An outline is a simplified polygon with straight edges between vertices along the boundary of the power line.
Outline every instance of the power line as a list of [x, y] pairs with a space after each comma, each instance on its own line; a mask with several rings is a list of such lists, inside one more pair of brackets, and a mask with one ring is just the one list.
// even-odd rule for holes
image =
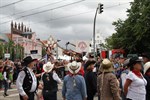
[[[45, 22], [48, 22], [58, 20], [64, 19], [77, 16], [85, 14], [94, 12], [96, 10], [92, 10], [88, 11], [76, 14], [72, 15], [65, 16], [52, 19], [50, 19], [46, 20], [33, 23], [34, 24]], [[124, 3], [120, 4], [107, 7], [104, 8], [106, 9], [112, 8], [116, 7], [128, 4], [131, 2], [127, 2], [129, 3]], [[1, 33], [3, 32], [2, 30]], [[6, 31], [5, 29], [4, 31]]]
[[[41, 13], [47, 12], [53, 10], [54, 10], [68, 6], [73, 5], [84, 1], [86, 0], [81, 0], [79, 1], [78, 1], [64, 5], [57, 7], [45, 10], [34, 13], [22, 16], [14, 19], [15, 20], [26, 17], [34, 15]], [[13, 20], [8, 20], [10, 21], [6, 21], [2, 23], [0, 23], [0, 25], [7, 23]]]
[[[90, 10], [92, 11], [88, 11], [76, 14], [72, 15], [65, 16], [52, 19], [44, 20], [45, 21], [35, 22], [38, 23], [47, 22], [57, 20], [64, 19], [77, 16], [88, 13], [91, 13], [95, 10]], [[35, 24], [35, 23], [34, 22], [34, 24]]]
[[[53, 21], [63, 19], [64, 19], [77, 16], [82, 15], [87, 13], [91, 13], [95, 11], [96, 10], [92, 10], [88, 11], [76, 14], [65, 16], [52, 19], [45, 20], [43, 21], [36, 22], [33, 24], [46, 22]], [[106, 9], [113, 8], [119, 6], [131, 3], [129, 1], [128, 3], [124, 3], [120, 4], [107, 7], [104, 8]]]
[[17, 15], [31, 11], [38, 9], [43, 8], [47, 6], [53, 5], [59, 3], [66, 1], [67, 0], [60, 0], [62, 1], [58, 1], [53, 3], [46, 4], [46, 5], [35, 8], [28, 10], [20, 12], [6, 16], [1, 18], [1, 19], [11, 16]]
[[0, 8], [2, 8], [13, 5], [21, 2], [25, 0], [20, 0], [6, 5], [0, 6]]

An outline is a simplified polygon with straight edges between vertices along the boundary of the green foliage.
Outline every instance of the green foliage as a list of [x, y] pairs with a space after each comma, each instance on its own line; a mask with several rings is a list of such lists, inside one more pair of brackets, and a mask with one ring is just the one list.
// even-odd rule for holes
[[4, 59], [4, 54], [6, 53], [10, 53], [11, 57], [9, 58], [12, 60], [18, 59], [22, 59], [24, 55], [24, 48], [18, 44], [16, 44], [12, 41], [10, 39], [8, 43], [0, 43], [0, 58], [3, 59]]
[[128, 15], [127, 13], [128, 18], [124, 21], [123, 21], [120, 19], [113, 23], [113, 24], [115, 27], [116, 33], [115, 33], [111, 36], [106, 39], [106, 42], [109, 48], [113, 49], [117, 49], [121, 48], [126, 50], [130, 53], [142, 53], [142, 52], [150, 50], [150, 16], [150, 1], [148, 0], [133, 0], [135, 1], [131, 3], [131, 9], [128, 9], [127, 11]]
[[42, 57], [46, 55], [46, 50], [43, 46], [42, 51]]

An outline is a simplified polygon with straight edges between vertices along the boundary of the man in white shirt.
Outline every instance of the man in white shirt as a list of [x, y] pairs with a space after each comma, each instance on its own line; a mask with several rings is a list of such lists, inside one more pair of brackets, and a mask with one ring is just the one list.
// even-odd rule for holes
[[20, 100], [34, 100], [34, 95], [37, 88], [38, 84], [35, 74], [33, 72], [32, 68], [34, 67], [36, 59], [32, 59], [32, 58], [31, 56], [27, 56], [27, 57], [23, 59], [23, 62], [25, 66], [23, 70], [23, 71], [20, 72], [17, 79], [16, 83], [18, 91], [20, 95]]

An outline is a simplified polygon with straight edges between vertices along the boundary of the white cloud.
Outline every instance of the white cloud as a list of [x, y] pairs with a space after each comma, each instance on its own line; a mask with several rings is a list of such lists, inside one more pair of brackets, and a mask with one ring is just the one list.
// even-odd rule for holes
[[[98, 13], [97, 18], [96, 27], [96, 31], [98, 30], [103, 34], [101, 35], [105, 38], [115, 32], [114, 27], [113, 25], [112, 27], [112, 22], [116, 21], [118, 18], [123, 19], [127, 18], [126, 13], [127, 8], [130, 8], [129, 2], [134, 1], [132, 0], [86, 0], [80, 3], [68, 6], [58, 9], [31, 16], [15, 20], [15, 21], [19, 22], [23, 22], [28, 26], [34, 31], [37, 33], [37, 37], [43, 39], [47, 39], [51, 33], [56, 39], [62, 39], [61, 44], [65, 44], [66, 41], [77, 40], [89, 40], [92, 38], [93, 28], [93, 22], [96, 8], [99, 2], [103, 3], [104, 5], [104, 12], [99, 15]], [[61, 1], [62, 0], [24, 0], [24, 1], [14, 5], [8, 7], [2, 8], [0, 8], [0, 16], [1, 18], [5, 16], [11, 15], [20, 12], [25, 11], [39, 7], [45, 5], [56, 2]], [[64, 0], [64, 1], [53, 5], [44, 7], [40, 9], [33, 10], [19, 15], [11, 16], [7, 18], [0, 19], [0, 23], [10, 20], [13, 20], [21, 16], [30, 14], [44, 10], [53, 8], [74, 2], [79, 1], [80, 0]], [[6, 23], [8, 24], [0, 25], [0, 31], [6, 30], [10, 27], [10, 23]], [[0, 6], [13, 2], [18, 1], [16, 0], [0, 0], [1, 4]], [[80, 13], [84, 13], [82, 12], [87, 12], [89, 13], [79, 14]], [[41, 22], [41, 21], [45, 21], [46, 22]], [[6, 31], [9, 32], [11, 31]]]

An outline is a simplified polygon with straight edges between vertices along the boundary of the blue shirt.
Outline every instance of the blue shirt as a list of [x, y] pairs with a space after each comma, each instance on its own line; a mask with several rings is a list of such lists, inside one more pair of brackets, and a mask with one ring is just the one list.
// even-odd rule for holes
[[66, 100], [82, 100], [87, 97], [86, 86], [85, 81], [83, 77], [84, 76], [78, 75], [72, 76], [66, 75], [68, 76], [65, 76], [63, 84], [62, 92], [62, 96], [66, 98]]

